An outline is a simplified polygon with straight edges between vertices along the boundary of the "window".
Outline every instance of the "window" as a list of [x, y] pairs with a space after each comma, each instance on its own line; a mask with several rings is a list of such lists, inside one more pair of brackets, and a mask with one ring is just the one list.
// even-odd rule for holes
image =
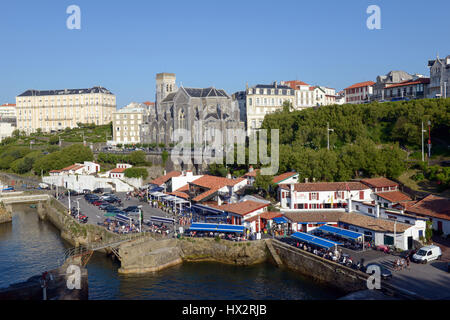
[[249, 105], [252, 106], [252, 98], [249, 98]]
[[374, 213], [373, 212], [372, 208], [368, 208], [368, 213], [370, 214]]

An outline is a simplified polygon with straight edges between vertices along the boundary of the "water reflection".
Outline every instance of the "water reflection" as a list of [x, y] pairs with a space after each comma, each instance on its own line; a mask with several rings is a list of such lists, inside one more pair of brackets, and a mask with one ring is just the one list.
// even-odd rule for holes
[[[89, 280], [89, 299], [158, 299], [169, 300], [192, 299], [221, 299], [226, 300], [249, 299], [299, 300], [316, 299], [334, 299], [340, 296], [340, 293], [313, 282], [309, 279], [289, 271], [280, 269], [268, 263], [253, 266], [243, 267], [213, 263], [187, 263], [154, 273], [142, 275], [118, 275], [119, 263], [102, 254], [95, 253], [88, 264]], [[58, 230], [49, 223], [40, 221], [34, 209], [27, 206], [15, 206], [12, 223], [0, 225], [0, 287], [4, 287], [12, 283], [25, 280], [44, 271], [56, 267], [63, 254], [64, 250], [70, 246], [60, 238]]]

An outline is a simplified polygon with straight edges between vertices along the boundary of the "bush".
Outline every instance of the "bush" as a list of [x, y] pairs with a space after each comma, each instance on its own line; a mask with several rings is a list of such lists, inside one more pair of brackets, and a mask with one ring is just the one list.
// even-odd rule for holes
[[130, 178], [141, 178], [145, 180], [148, 176], [148, 172], [145, 168], [141, 168], [133, 167], [125, 170], [124, 173], [125, 177]]

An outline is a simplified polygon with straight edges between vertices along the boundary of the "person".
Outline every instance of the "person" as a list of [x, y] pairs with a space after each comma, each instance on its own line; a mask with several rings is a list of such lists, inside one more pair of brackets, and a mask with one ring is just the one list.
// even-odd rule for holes
[[407, 256], [406, 261], [407, 268], [409, 271], [410, 267], [410, 260], [409, 256]]

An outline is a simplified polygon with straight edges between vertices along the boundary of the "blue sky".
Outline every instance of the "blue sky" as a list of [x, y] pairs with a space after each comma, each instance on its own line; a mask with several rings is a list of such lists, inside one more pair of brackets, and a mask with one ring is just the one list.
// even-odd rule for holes
[[[0, 103], [15, 101], [15, 96], [30, 88], [43, 89], [83, 88], [102, 85], [116, 94], [119, 108], [132, 101], [154, 101], [156, 72], [174, 72], [185, 87], [204, 87], [213, 86], [224, 89], [229, 93], [244, 89], [247, 81], [251, 85], [283, 80], [302, 80], [308, 83], [324, 85], [341, 89], [356, 82], [371, 80], [392, 70], [401, 70], [428, 75], [427, 60], [435, 57], [437, 52], [442, 56], [450, 55], [450, 0], [414, 1], [398, 0], [394, 1], [374, 0], [307, 1], [299, 0], [269, 1], [263, 0], [217, 1], [213, 0], [167, 1], [42, 0], [36, 1], [0, 1]], [[81, 30], [66, 29], [66, 8], [73, 3], [81, 8]], [[366, 29], [367, 7], [372, 4], [381, 6], [381, 30]]]

